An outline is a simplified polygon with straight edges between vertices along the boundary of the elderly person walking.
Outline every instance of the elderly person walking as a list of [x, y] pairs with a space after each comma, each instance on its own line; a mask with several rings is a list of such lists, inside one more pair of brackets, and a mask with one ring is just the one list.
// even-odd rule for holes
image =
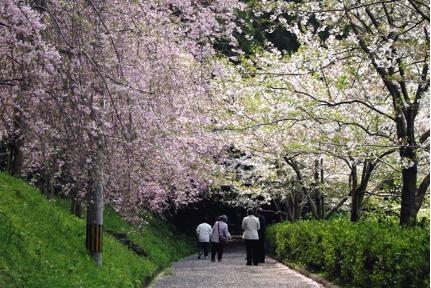
[[211, 261], [214, 262], [217, 253], [217, 257], [219, 263], [220, 262], [222, 258], [223, 252], [224, 247], [227, 243], [230, 236], [228, 229], [227, 220], [227, 215], [223, 215], [218, 218], [219, 222], [218, 220], [214, 225], [212, 229], [211, 244]]
[[198, 238], [198, 259], [200, 259], [202, 255], [203, 254], [204, 254], [205, 260], [208, 256], [209, 252], [209, 244], [212, 233], [212, 229], [210, 225], [207, 223], [207, 219], [205, 216], [203, 223], [199, 224], [196, 229], [196, 233]]
[[258, 231], [260, 228], [260, 223], [258, 218], [254, 216], [253, 209], [249, 208], [247, 211], [247, 216], [243, 218], [242, 225], [242, 229], [244, 230], [243, 237], [246, 247], [247, 261], [246, 265], [253, 265], [257, 266], [259, 261], [257, 252], [258, 248], [258, 239], [259, 241]]

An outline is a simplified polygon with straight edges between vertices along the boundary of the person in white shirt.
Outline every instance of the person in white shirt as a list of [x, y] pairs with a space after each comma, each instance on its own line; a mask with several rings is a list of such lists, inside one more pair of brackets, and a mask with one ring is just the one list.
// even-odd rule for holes
[[260, 230], [260, 223], [258, 218], [254, 216], [253, 209], [249, 208], [247, 211], [247, 216], [243, 218], [242, 225], [242, 229], [244, 230], [243, 237], [246, 247], [247, 261], [246, 265], [252, 265], [258, 266], [258, 255], [257, 251], [258, 247], [257, 248], [259, 238], [258, 233], [259, 228]]
[[209, 246], [210, 238], [212, 234], [212, 228], [205, 220], [204, 222], [198, 225], [196, 229], [196, 233], [198, 240], [198, 259], [200, 259], [202, 255], [203, 253], [205, 258], [205, 260], [208, 256], [209, 252]]

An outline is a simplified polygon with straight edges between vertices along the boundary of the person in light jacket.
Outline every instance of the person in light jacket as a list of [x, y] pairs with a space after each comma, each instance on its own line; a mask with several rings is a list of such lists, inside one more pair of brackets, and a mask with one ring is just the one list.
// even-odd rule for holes
[[243, 218], [242, 225], [242, 229], [244, 230], [243, 237], [246, 247], [247, 261], [246, 265], [252, 265], [258, 266], [258, 255], [257, 253], [259, 236], [258, 235], [258, 231], [260, 228], [260, 223], [258, 218], [254, 216], [253, 209], [249, 208], [247, 211], [247, 216]]
[[206, 222], [207, 219], [205, 218], [203, 223], [199, 224], [196, 229], [196, 233], [198, 240], [198, 259], [200, 259], [203, 253], [206, 260], [207, 256], [208, 258], [209, 250], [209, 246], [210, 238], [212, 234], [212, 230], [211, 226], [207, 223]]
[[229, 239], [230, 235], [228, 230], [227, 219], [227, 215], [223, 215], [219, 217], [219, 221], [217, 221], [214, 225], [212, 229], [211, 244], [211, 261], [214, 263], [216, 254], [217, 254], [217, 258], [219, 263], [222, 259], [224, 244], [225, 246], [226, 242], [220, 241], [220, 236], [224, 237], [224, 239]]

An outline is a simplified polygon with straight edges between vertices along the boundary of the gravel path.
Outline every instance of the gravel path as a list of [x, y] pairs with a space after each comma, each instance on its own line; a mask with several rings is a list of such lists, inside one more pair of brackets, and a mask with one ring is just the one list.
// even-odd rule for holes
[[208, 259], [197, 260], [197, 254], [187, 257], [173, 264], [171, 271], [159, 277], [150, 287], [157, 288], [189, 287], [194, 288], [218, 288], [222, 287], [237, 288], [241, 287], [254, 288], [263, 287], [267, 288], [271, 287], [308, 288], [323, 288], [323, 286], [283, 265], [271, 258], [267, 257], [266, 262], [257, 266], [245, 266], [245, 249], [242, 243], [230, 243], [224, 252], [222, 262], [212, 262]]

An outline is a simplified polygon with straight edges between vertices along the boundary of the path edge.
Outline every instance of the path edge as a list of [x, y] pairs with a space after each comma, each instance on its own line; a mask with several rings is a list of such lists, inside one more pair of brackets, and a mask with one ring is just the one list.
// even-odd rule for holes
[[294, 264], [289, 262], [283, 261], [277, 257], [271, 256], [269, 257], [271, 257], [280, 263], [284, 265], [298, 273], [299, 273], [312, 280], [322, 285], [326, 288], [341, 288], [341, 286], [339, 286], [316, 274], [312, 273], [305, 269]]
[[172, 267], [172, 263], [171, 265], [165, 268], [159, 272], [156, 276], [152, 278], [150, 282], [143, 285], [142, 287], [145, 288], [154, 288], [157, 283], [157, 281], [161, 279]]
[[189, 255], [187, 255], [170, 263], [170, 265], [161, 270], [161, 271], [148, 282], [150, 283], [143, 283], [145, 284], [141, 287], [144, 288], [154, 288], [157, 283], [163, 276], [171, 274], [173, 264], [184, 259], [192, 256], [197, 253], [193, 253]]

